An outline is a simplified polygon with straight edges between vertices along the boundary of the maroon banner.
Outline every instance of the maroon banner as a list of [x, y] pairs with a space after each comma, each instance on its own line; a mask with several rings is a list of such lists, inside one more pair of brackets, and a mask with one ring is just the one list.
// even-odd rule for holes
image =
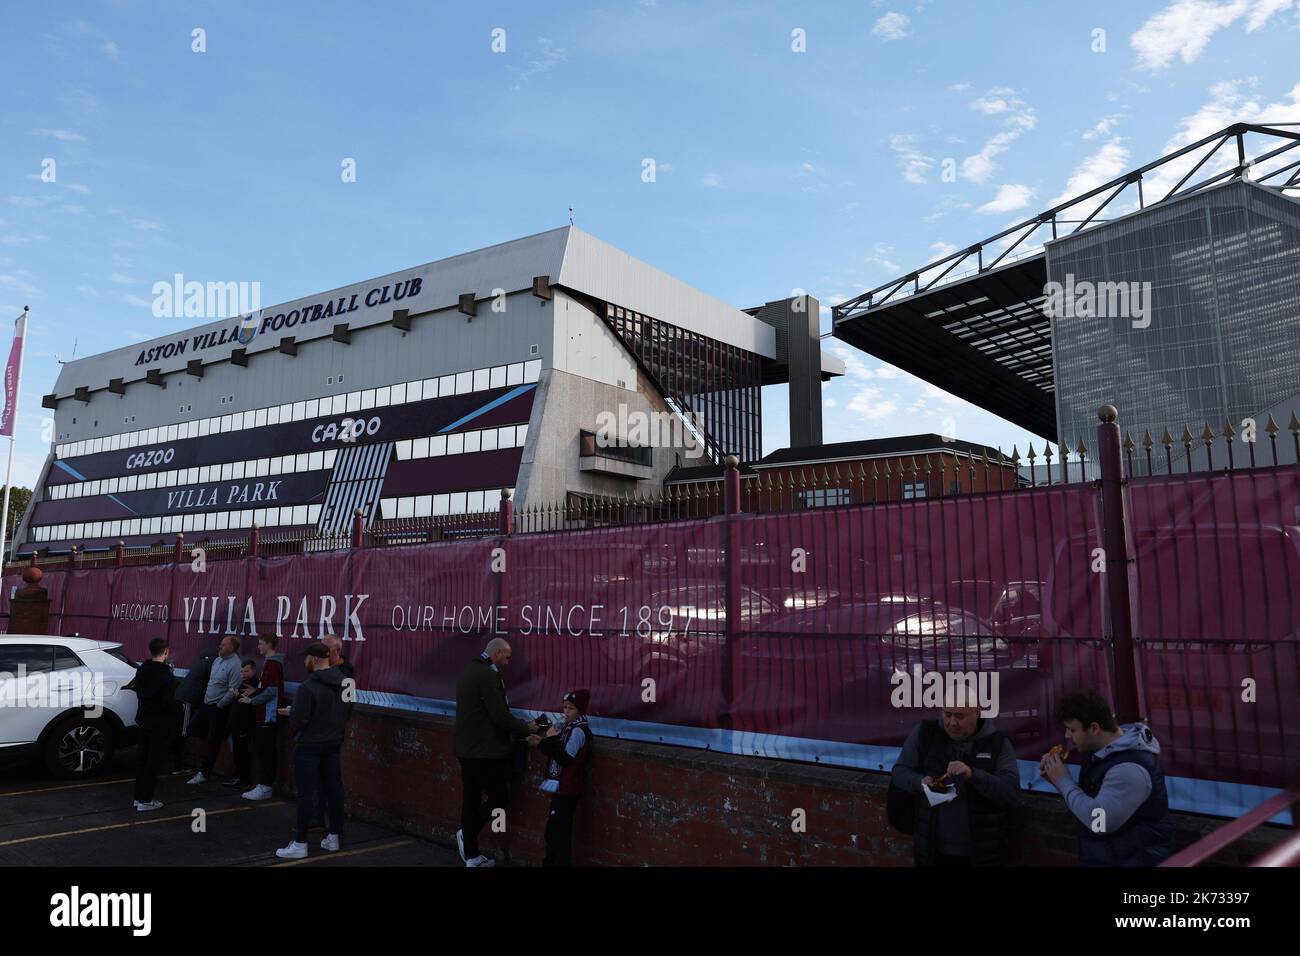
[[[831, 750], [798, 742], [897, 746], [917, 720], [934, 714], [933, 679], [962, 678], [1026, 758], [1035, 758], [1061, 737], [1052, 711], [1063, 694], [1088, 686], [1110, 696], [1113, 670], [1106, 574], [1130, 574], [1141, 693], [1169, 774], [1281, 786], [1300, 750], [1300, 606], [1299, 472], [1294, 469], [1131, 481], [1131, 561], [1103, 552], [1096, 488], [1087, 484], [888, 504], [274, 557], [46, 574], [56, 630], [117, 639], [138, 659], [155, 633], [169, 634], [178, 667], [226, 633], [241, 635], [250, 654], [256, 634], [277, 634], [292, 678], [301, 674], [300, 653], [308, 642], [335, 633], [355, 666], [360, 690], [450, 701], [459, 673], [492, 636], [507, 636], [515, 652], [505, 676], [512, 706], [555, 712], [564, 690], [590, 687], [594, 716], [764, 736], [756, 751], [799, 758]], [[3, 614], [18, 576], [10, 574], [0, 604]]]
[[0, 416], [0, 436], [13, 437], [24, 339], [27, 314], [25, 310], [23, 315], [16, 320], [14, 337], [5, 369], [4, 386], [5, 404]]

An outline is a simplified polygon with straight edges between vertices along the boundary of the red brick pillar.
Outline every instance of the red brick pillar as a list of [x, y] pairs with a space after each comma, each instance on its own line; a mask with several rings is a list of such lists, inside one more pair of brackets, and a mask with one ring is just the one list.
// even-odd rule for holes
[[11, 602], [9, 633], [18, 634], [44, 635], [48, 633], [49, 615], [49, 598], [47, 590], [39, 584], [43, 577], [43, 571], [38, 567], [30, 566], [23, 571], [22, 576], [25, 585], [17, 590]]
[[351, 536], [351, 548], [360, 548], [364, 546], [364, 517], [362, 509], [358, 507], [353, 517]]

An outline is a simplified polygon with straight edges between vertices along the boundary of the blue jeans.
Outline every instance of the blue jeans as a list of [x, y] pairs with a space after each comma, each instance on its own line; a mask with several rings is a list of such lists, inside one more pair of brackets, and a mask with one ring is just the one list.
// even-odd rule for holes
[[296, 841], [304, 844], [317, 804], [318, 794], [322, 796], [327, 813], [327, 833], [341, 834], [343, 819], [344, 789], [341, 776], [340, 745], [299, 745], [295, 747], [293, 758], [297, 811]]

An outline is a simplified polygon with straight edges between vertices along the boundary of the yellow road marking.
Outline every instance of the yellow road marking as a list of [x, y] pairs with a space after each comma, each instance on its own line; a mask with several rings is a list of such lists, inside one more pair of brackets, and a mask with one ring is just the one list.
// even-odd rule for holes
[[135, 777], [112, 780], [104, 780], [54, 787], [43, 788], [20, 791], [0, 792], [0, 797], [56, 792], [71, 789], [75, 789], [129, 782], [133, 782]]
[[[192, 812], [186, 814], [168, 817], [157, 817], [140, 819], [133, 822], [86, 828], [49, 834], [43, 834], [9, 840], [0, 842], [0, 847], [24, 843], [57, 838], [158, 823], [192, 819]], [[205, 811], [207, 817], [250, 810], [262, 805], [280, 805], [279, 802], [265, 801], [248, 806], [234, 807], [225, 809]]]
[[410, 838], [373, 846], [344, 851], [323, 851], [323, 855], [271, 864], [275, 867], [279, 867], [303, 864], [328, 859], [334, 859], [415, 843]]

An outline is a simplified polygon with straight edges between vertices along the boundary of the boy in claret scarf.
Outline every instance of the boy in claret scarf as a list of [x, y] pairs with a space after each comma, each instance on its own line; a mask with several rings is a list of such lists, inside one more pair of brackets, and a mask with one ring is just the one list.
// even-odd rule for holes
[[577, 807], [585, 787], [586, 766], [590, 758], [592, 737], [586, 715], [591, 693], [584, 688], [566, 693], [563, 699], [564, 724], [558, 727], [552, 726], [544, 737], [535, 734], [527, 737], [529, 744], [537, 747], [548, 759], [541, 790], [552, 794], [545, 834], [546, 849], [543, 866], [570, 866], [573, 822]]

